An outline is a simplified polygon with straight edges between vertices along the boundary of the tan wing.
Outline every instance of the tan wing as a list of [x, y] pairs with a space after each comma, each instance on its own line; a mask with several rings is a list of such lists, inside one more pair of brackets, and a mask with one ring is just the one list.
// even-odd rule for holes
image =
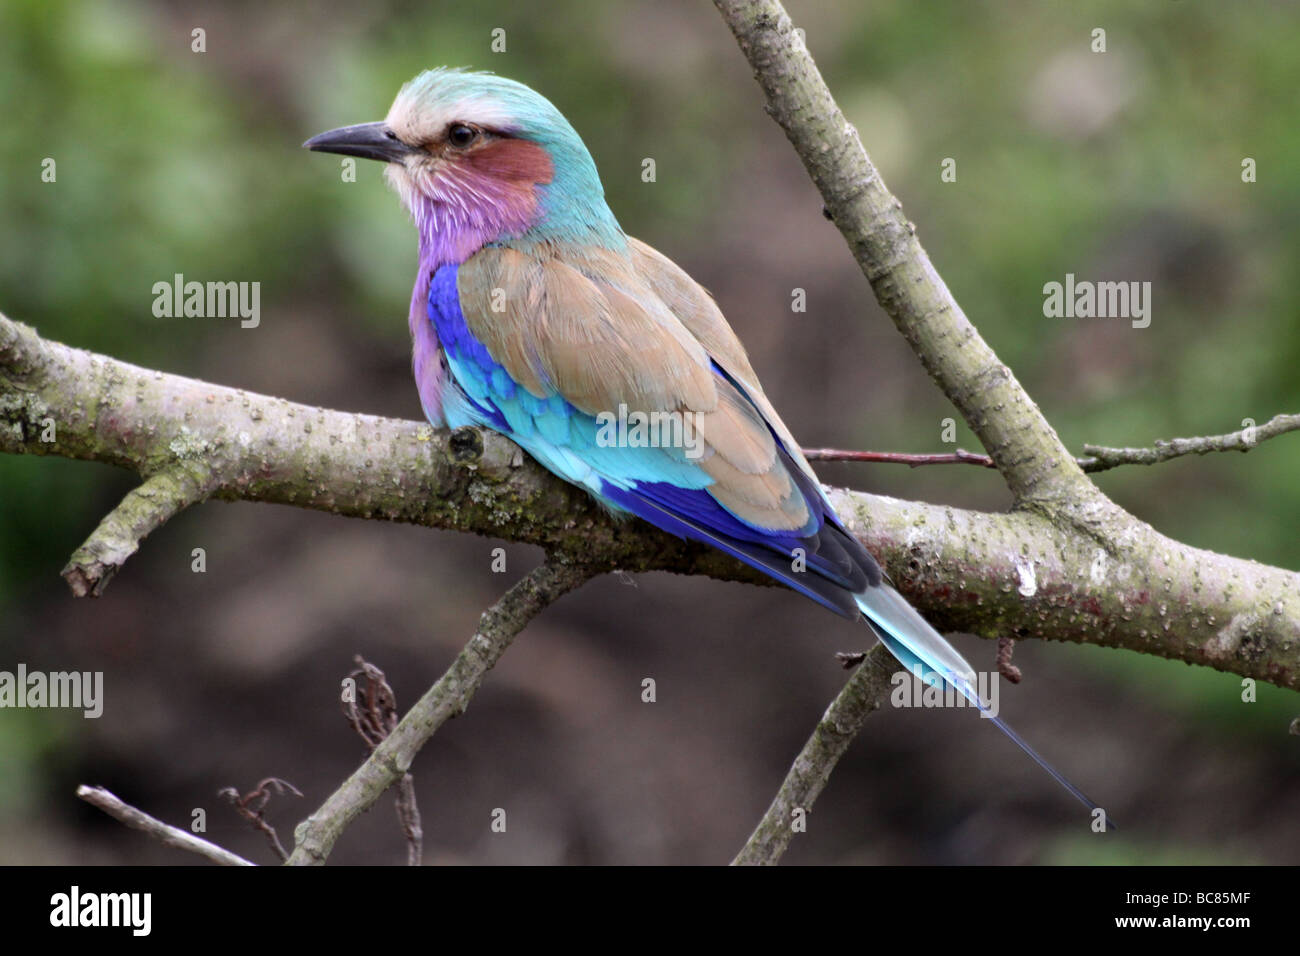
[[[679, 412], [688, 417], [705, 445], [697, 465], [714, 480], [707, 491], [738, 518], [762, 528], [785, 531], [802, 528], [810, 522], [809, 504], [788, 471], [768, 424], [782, 437], [802, 468], [807, 466], [763, 394], [744, 351], [709, 296], [671, 262], [635, 240], [628, 254], [598, 250], [565, 255], [547, 246], [536, 252], [494, 247], [480, 251], [459, 268], [458, 281], [461, 308], [470, 331], [518, 383], [540, 398], [555, 392], [587, 414], [630, 412]], [[745, 394], [711, 369], [711, 358], [740, 384]]]
[[672, 261], [647, 244], [635, 239], [629, 239], [637, 269], [649, 286], [687, 328], [719, 365], [738, 381], [780, 438], [791, 455], [808, 476], [815, 479], [815, 475], [794, 438], [764, 393], [744, 348], [709, 292]]

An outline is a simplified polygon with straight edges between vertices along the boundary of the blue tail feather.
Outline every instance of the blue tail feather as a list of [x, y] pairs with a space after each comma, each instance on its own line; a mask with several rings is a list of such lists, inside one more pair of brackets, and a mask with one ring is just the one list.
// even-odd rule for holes
[[[1090, 811], [1098, 811], [1098, 805], [1036, 751], [1000, 717], [992, 714], [989, 705], [981, 699], [976, 689], [974, 668], [896, 591], [886, 583], [855, 596], [865, 618], [883, 644], [904, 667], [931, 683], [939, 682], [952, 688], [974, 705], [1029, 757]], [[1118, 829], [1106, 814], [1106, 829]]]

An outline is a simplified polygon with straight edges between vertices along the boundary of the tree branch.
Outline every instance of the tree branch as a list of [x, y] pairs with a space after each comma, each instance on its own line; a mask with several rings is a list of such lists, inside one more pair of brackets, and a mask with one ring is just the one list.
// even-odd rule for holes
[[[911, 551], [909, 582], [901, 589], [937, 624], [990, 635], [994, 620], [973, 621], [961, 604], [987, 607], [983, 586], [969, 584], [993, 566], [1012, 600], [998, 603], [1003, 634], [1084, 640], [1169, 655], [1174, 644], [1191, 653], [1181, 657], [1246, 674], [1226, 659], [1261, 661], [1280, 651], [1264, 668], [1267, 679], [1295, 688], [1300, 647], [1300, 575], [1191, 548], [1167, 538], [1115, 505], [1086, 477], [1035, 404], [975, 330], [949, 292], [865, 152], [856, 130], [846, 121], [779, 0], [714, 0], [766, 94], [768, 110], [793, 144], [881, 304], [929, 372], [985, 446], [1016, 499], [1012, 521], [1028, 512], [1047, 519], [1032, 531], [1020, 522], [1010, 538], [995, 529], [1002, 516], [982, 516], [977, 526], [967, 522], [968, 514], [946, 509], [944, 534]], [[931, 517], [918, 518], [907, 539], [917, 543]], [[1289, 426], [1289, 415], [1269, 423], [1270, 433]], [[873, 519], [854, 501], [861, 526]]]
[[[932, 377], [983, 444], [1011, 491], [1017, 513], [1031, 512], [1045, 519], [1044, 534], [1059, 537], [1063, 552], [1040, 551], [1024, 537], [1007, 538], [993, 554], [979, 547], [1015, 586], [1005, 588], [1024, 610], [1040, 606], [1039, 627], [1013, 610], [1004, 636], [1035, 636], [1096, 641], [1158, 653], [1207, 624], [1215, 632], [1201, 643], [1202, 662], [1255, 656], [1261, 641], [1291, 659], [1265, 678], [1296, 686], [1295, 652], [1300, 648], [1299, 576], [1199, 551], [1167, 539], [1114, 504], [1089, 480], [1042, 413], [965, 316], [921, 246], [900, 202], [887, 190], [863, 148], [857, 132], [845, 119], [779, 0], [714, 0], [766, 94], [768, 112], [782, 127], [821, 194], [826, 214], [839, 228], [881, 304]], [[914, 574], [903, 591], [941, 630], [955, 622], [948, 610], [979, 596], [966, 588], [985, 569], [959, 556], [974, 540], [984, 546], [989, 530], [969, 538], [952, 511], [934, 552], [915, 548], [908, 567]], [[776, 862], [790, 837], [780, 794], [738, 861]], [[786, 782], [793, 800], [815, 796], [825, 779], [814, 773], [806, 783], [798, 763]], [[1207, 588], [1218, 611], [1172, 621], [1173, 608], [1199, 602]], [[1085, 577], [1094, 589], [1086, 597], [1077, 587]], [[820, 727], [808, 746], [821, 752]], [[1135, 635], [1114, 622], [1140, 623]], [[934, 560], [952, 563], [930, 576]], [[1267, 590], [1268, 602], [1254, 600]], [[927, 578], [936, 586], [925, 594]]]
[[165, 845], [195, 853], [219, 865], [232, 866], [255, 866], [252, 862], [188, 832], [164, 823], [126, 803], [104, 788], [80, 785], [75, 793], [79, 798], [97, 807], [124, 824], [153, 836]]
[[827, 710], [797, 757], [768, 809], [731, 865], [776, 865], [786, 850], [795, 832], [798, 810], [805, 819], [837, 764], [872, 712], [880, 708], [889, 697], [891, 676], [898, 665], [882, 645], [877, 644], [870, 650]]
[[1201, 455], [1213, 452], [1239, 451], [1245, 453], [1264, 441], [1282, 434], [1300, 429], [1300, 414], [1278, 414], [1263, 425], [1251, 426], [1224, 435], [1158, 440], [1152, 448], [1116, 448], [1086, 444], [1083, 449], [1090, 458], [1082, 460], [1086, 471], [1100, 471], [1126, 464], [1152, 465], [1190, 454]]
[[[552, 476], [500, 435], [466, 428], [451, 434], [422, 424], [321, 409], [151, 370], [42, 339], [30, 328], [0, 316], [0, 452], [54, 455], [110, 463], [147, 476], [200, 458], [213, 474], [212, 498], [287, 504], [355, 517], [401, 521], [532, 544], [600, 570], [667, 571], [761, 584], [771, 581], [719, 552], [683, 542], [637, 521], [618, 521], [594, 504], [590, 496]], [[1134, 649], [1300, 689], [1300, 574], [1179, 544], [1117, 509], [1112, 521], [1074, 522], [1029, 509], [995, 515], [828, 488], [838, 512], [918, 608], [937, 626], [990, 638], [1039, 636]], [[55, 442], [40, 440], [48, 420], [57, 422]]]
[[214, 487], [210, 469], [202, 461], [180, 461], [148, 476], [142, 484], [128, 493], [117, 507], [107, 515], [83, 545], [76, 550], [61, 573], [77, 597], [100, 596], [110, 580], [138, 547], [143, 538], [185, 508], [203, 500]]
[[[1213, 452], [1239, 451], [1245, 453], [1264, 441], [1292, 431], [1300, 430], [1300, 414], [1279, 414], [1263, 425], [1251, 426], [1223, 435], [1157, 440], [1154, 446], [1138, 448], [1118, 448], [1085, 444], [1085, 457], [1075, 457], [1075, 461], [1085, 473], [1096, 473], [1131, 464], [1144, 465], [1156, 464], [1191, 454], [1202, 455]], [[987, 468], [997, 467], [991, 456], [967, 451], [959, 448], [949, 453], [909, 453], [820, 448], [802, 450], [809, 461], [826, 461], [905, 464], [911, 467], [945, 464], [967, 464]]]
[[291, 865], [323, 865], [339, 835], [355, 817], [372, 805], [390, 787], [404, 778], [417, 752], [447, 719], [463, 713], [486, 675], [528, 621], [558, 599], [594, 576], [592, 568], [549, 558], [511, 588], [481, 616], [479, 628], [442, 677], [432, 686], [353, 774], [295, 832], [296, 846], [286, 864]]
[[844, 462], [905, 464], [912, 468], [929, 465], [946, 464], [969, 464], [987, 468], [995, 468], [995, 463], [990, 456], [958, 449], [950, 453], [920, 453], [882, 452], [863, 450], [847, 450], [827, 448], [803, 449], [805, 457], [810, 461], [831, 461]]
[[[584, 492], [550, 475], [504, 436], [470, 428], [451, 433], [420, 423], [329, 410], [147, 369], [43, 339], [33, 329], [0, 315], [0, 452], [58, 456], [113, 464], [145, 477], [201, 463], [211, 473], [209, 497], [293, 505], [353, 517], [400, 521], [512, 540], [629, 571], [672, 570], [760, 583], [764, 577], [709, 549], [690, 545], [634, 522], [614, 520]], [[51, 441], [43, 440], [51, 421], [56, 425]]]
[[964, 314], [916, 237], [916, 227], [903, 215], [901, 202], [889, 192], [864, 149], [856, 129], [845, 118], [779, 0], [713, 0], [751, 65], [767, 100], [767, 111], [782, 127], [823, 198], [827, 214], [838, 227], [881, 304], [934, 381], [952, 401], [991, 456], [1020, 507], [1071, 508], [1106, 502], [1072, 459], [1049, 422]]

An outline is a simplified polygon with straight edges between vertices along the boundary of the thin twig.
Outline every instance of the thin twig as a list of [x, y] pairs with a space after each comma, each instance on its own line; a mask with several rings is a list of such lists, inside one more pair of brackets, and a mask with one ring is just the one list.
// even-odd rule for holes
[[407, 866], [421, 866], [423, 856], [423, 836], [422, 823], [418, 807], [413, 776], [406, 772], [398, 783], [395, 807], [401, 829], [406, 840], [408, 853]]
[[95, 806], [129, 827], [140, 830], [156, 838], [165, 845], [195, 853], [219, 865], [234, 866], [254, 866], [255, 864], [225, 849], [185, 831], [162, 822], [126, 803], [106, 789], [82, 785], [75, 791], [79, 798]]
[[[400, 719], [394, 691], [380, 668], [367, 662], [358, 655], [354, 659], [357, 666], [347, 677], [354, 682], [359, 678], [365, 678], [364, 687], [358, 687], [358, 694], [344, 696], [342, 702], [343, 711], [350, 725], [363, 740], [371, 752], [393, 731]], [[408, 848], [408, 865], [421, 866], [423, 854], [423, 831], [412, 774], [407, 772], [399, 782], [396, 811]]]
[[[1263, 425], [1246, 427], [1238, 431], [1220, 435], [1157, 440], [1151, 447], [1113, 447], [1084, 444], [1085, 456], [1073, 459], [1087, 473], [1097, 473], [1124, 465], [1152, 465], [1184, 456], [1233, 451], [1245, 453], [1268, 439], [1300, 429], [1300, 414], [1279, 414]], [[807, 460], [905, 464], [911, 467], [947, 464], [966, 464], [993, 469], [996, 465], [990, 456], [958, 449], [950, 453], [919, 454], [817, 448], [803, 450]]]
[[958, 449], [951, 453], [915, 454], [891, 452], [860, 451], [825, 448], [804, 449], [804, 455], [810, 461], [834, 461], [905, 464], [911, 467], [940, 464], [970, 464], [993, 469], [995, 465], [990, 456]]
[[406, 774], [417, 752], [445, 721], [463, 712], [484, 678], [529, 621], [556, 600], [594, 576], [592, 568], [549, 558], [517, 583], [482, 615], [477, 631], [440, 679], [431, 687], [365, 761], [295, 832], [296, 846], [289, 859], [288, 865], [322, 865], [346, 826]]
[[1007, 678], [1010, 682], [1016, 684], [1020, 683], [1023, 677], [1022, 671], [1012, 661], [1015, 644], [1015, 640], [1007, 636], [998, 637], [997, 646], [996, 665], [1000, 675]]
[[816, 799], [827, 783], [834, 768], [860, 730], [868, 716], [883, 705], [889, 694], [891, 677], [898, 665], [881, 644], [871, 649], [827, 710], [795, 760], [770, 806], [738, 855], [732, 865], [775, 865], [786, 850], [800, 822], [805, 823]]
[[838, 662], [844, 670], [852, 670], [860, 665], [866, 658], [866, 652], [837, 652], [835, 656]]
[[265, 820], [264, 809], [272, 796], [288, 793], [301, 798], [303, 794], [290, 783], [279, 778], [269, 777], [259, 782], [256, 788], [245, 795], [241, 795], [235, 787], [227, 787], [219, 791], [218, 795], [232, 804], [238, 814], [264, 834], [272, 850], [281, 862], [288, 860], [288, 854], [278, 837], [276, 830]]
[[1203, 455], [1208, 453], [1234, 451], [1247, 452], [1262, 442], [1282, 434], [1300, 429], [1300, 414], [1278, 414], [1263, 425], [1246, 427], [1234, 432], [1212, 436], [1158, 440], [1152, 448], [1116, 448], [1084, 444], [1084, 449], [1089, 458], [1081, 460], [1085, 471], [1097, 472], [1125, 464], [1151, 465], [1188, 455]]

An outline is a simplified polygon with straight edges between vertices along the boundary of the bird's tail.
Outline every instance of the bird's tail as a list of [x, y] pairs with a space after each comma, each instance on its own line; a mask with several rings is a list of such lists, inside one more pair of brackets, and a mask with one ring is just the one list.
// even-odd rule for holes
[[[1039, 754], [999, 717], [992, 713], [989, 705], [977, 693], [974, 669], [900, 594], [887, 584], [880, 584], [855, 596], [857, 603], [879, 639], [907, 670], [934, 686], [950, 686], [991, 720], [1003, 733], [1064, 788], [1091, 811], [1099, 809], [1097, 805]], [[1114, 824], [1105, 816], [1107, 829], [1115, 829]]]

